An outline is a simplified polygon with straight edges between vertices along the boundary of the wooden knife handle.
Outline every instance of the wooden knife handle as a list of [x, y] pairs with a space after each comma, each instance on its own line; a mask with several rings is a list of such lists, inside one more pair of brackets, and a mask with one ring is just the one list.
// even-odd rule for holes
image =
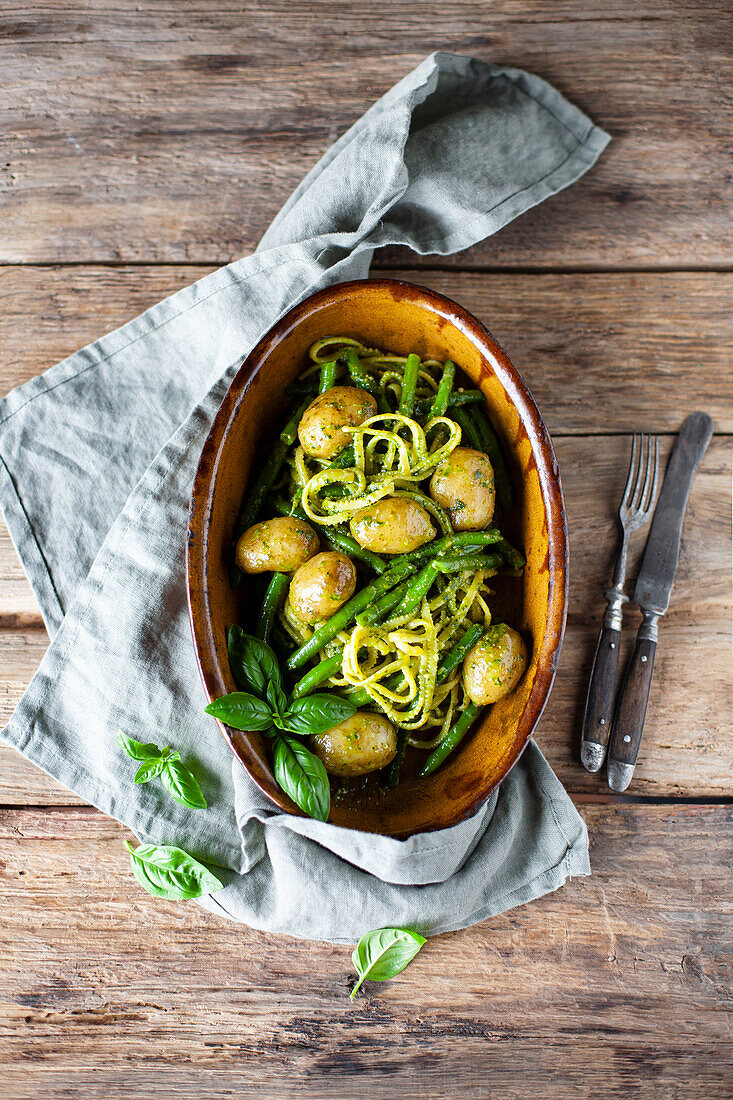
[[584, 716], [581, 749], [581, 761], [588, 772], [599, 771], [604, 759], [612, 725], [618, 678], [621, 631], [605, 625], [600, 632], [589, 683]]
[[608, 782], [611, 789], [618, 792], [625, 790], [631, 781], [638, 756], [649, 699], [656, 649], [656, 623], [650, 624], [645, 619], [638, 631], [634, 649], [627, 667], [616, 710], [608, 755]]

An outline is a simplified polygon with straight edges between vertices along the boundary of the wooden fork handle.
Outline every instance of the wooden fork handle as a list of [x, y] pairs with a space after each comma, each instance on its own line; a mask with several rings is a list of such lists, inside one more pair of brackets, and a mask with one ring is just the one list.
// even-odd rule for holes
[[636, 639], [635, 647], [627, 667], [616, 710], [608, 755], [607, 774], [609, 787], [619, 793], [625, 791], [633, 776], [637, 760], [646, 716], [657, 644], [655, 640], [644, 635], [645, 624], [642, 625]]
[[619, 659], [621, 632], [617, 629], [604, 625], [600, 633], [589, 683], [585, 709], [581, 747], [581, 761], [588, 772], [598, 772], [605, 757], [611, 729], [618, 681]]

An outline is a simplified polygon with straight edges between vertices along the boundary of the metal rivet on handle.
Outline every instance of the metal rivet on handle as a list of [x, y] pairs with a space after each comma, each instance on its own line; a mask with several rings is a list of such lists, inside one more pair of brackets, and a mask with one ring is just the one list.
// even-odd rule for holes
[[640, 659], [641, 661], [641, 663], [646, 663], [647, 659], [647, 657], [646, 655], [642, 655]]
[[623, 739], [625, 743], [630, 743], [631, 739], [630, 735], [627, 734], [626, 736], [625, 734]]
[[615, 649], [616, 645], [615, 641], [610, 643], [610, 648], [613, 649]]
[[601, 718], [599, 724], [602, 726], [606, 724], [606, 722], [605, 718]]

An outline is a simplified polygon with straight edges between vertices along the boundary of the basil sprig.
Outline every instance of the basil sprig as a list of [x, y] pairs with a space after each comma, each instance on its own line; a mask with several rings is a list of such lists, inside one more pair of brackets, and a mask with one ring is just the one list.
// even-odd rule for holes
[[223, 890], [223, 883], [207, 868], [182, 849], [174, 846], [141, 845], [134, 849], [125, 841], [130, 857], [131, 868], [138, 882], [146, 891], [154, 896], [172, 900], [188, 900]]
[[181, 761], [180, 752], [169, 747], [162, 749], [152, 743], [142, 743], [133, 739], [122, 733], [118, 733], [117, 738], [118, 745], [133, 759], [142, 761], [134, 777], [135, 784], [144, 784], [159, 776], [162, 784], [179, 803], [192, 808], [207, 808], [207, 803], [196, 779], [190, 771]]
[[297, 738], [321, 734], [354, 715], [357, 709], [352, 702], [331, 694], [316, 694], [288, 701], [283, 684], [283, 675], [276, 655], [269, 645], [235, 625], [229, 628], [227, 637], [230, 668], [240, 690], [221, 697], [208, 705], [204, 711], [232, 728], [248, 731], [257, 731], [273, 738], [273, 771], [278, 784], [305, 814], [326, 822], [330, 809], [330, 786], [327, 773], [320, 759], [308, 750]]
[[384, 928], [367, 932], [361, 938], [352, 955], [352, 962], [360, 978], [351, 993], [352, 1000], [366, 978], [372, 981], [387, 981], [403, 971], [416, 955], [426, 941], [424, 937], [415, 932], [400, 928]]

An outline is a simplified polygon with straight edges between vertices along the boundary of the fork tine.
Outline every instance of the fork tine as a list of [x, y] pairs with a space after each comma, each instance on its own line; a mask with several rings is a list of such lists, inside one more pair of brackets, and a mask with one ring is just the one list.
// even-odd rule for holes
[[634, 495], [636, 480], [638, 477], [638, 434], [634, 433], [632, 439], [632, 448], [628, 473], [627, 480], [621, 504], [621, 507], [630, 507]]
[[650, 442], [650, 436], [646, 433], [641, 433], [639, 468], [639, 474], [633, 495], [632, 507], [635, 512], [640, 512], [649, 465], [649, 459], [651, 451]]
[[[643, 508], [645, 514], [649, 513], [655, 502], [659, 475], [659, 444], [658, 437], [654, 437], [653, 458], [647, 473], [647, 481], [650, 481], [650, 486], [645, 496]], [[650, 478], [652, 463], [653, 465], [653, 474]]]

